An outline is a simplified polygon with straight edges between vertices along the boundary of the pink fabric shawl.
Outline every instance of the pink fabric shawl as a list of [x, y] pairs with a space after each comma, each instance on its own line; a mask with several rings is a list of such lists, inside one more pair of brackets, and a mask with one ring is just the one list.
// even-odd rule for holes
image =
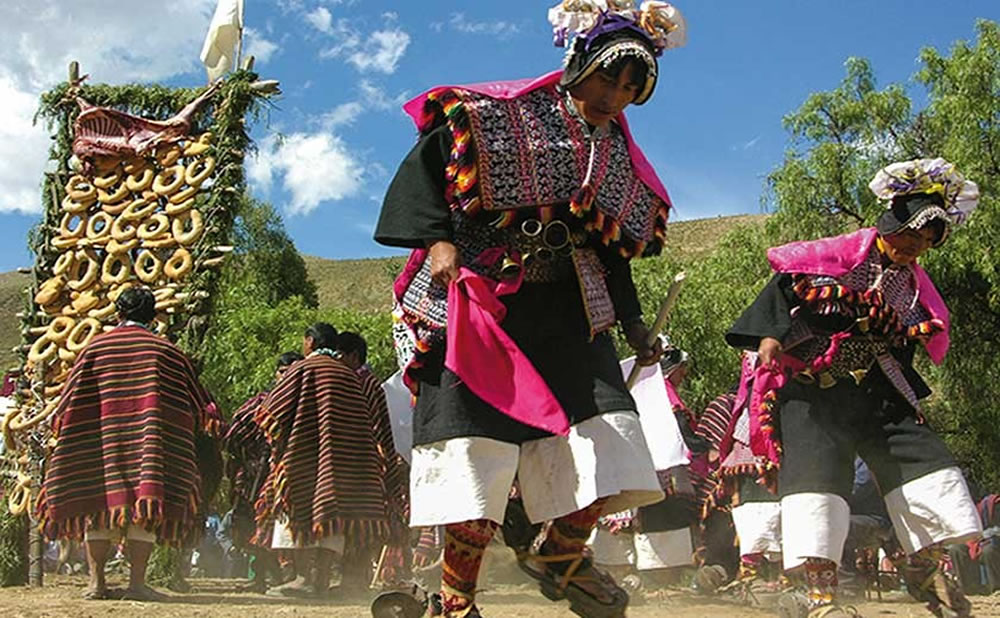
[[529, 360], [500, 326], [507, 310], [498, 297], [516, 292], [521, 283], [521, 277], [512, 282], [497, 282], [462, 266], [458, 279], [448, 286], [448, 321], [445, 366], [456, 374], [473, 393], [504, 414], [524, 424], [564, 436], [570, 431], [568, 418], [548, 386]]
[[[865, 259], [879, 234], [875, 228], [864, 228], [855, 232], [839, 236], [811, 241], [800, 241], [773, 248], [768, 251], [768, 259], [774, 271], [782, 273], [798, 273], [839, 277], [849, 272]], [[928, 355], [935, 364], [941, 364], [949, 347], [950, 314], [947, 306], [928, 275], [920, 266], [914, 263], [913, 267], [917, 280], [919, 301], [932, 318], [941, 320], [945, 326], [944, 330], [932, 336], [925, 345]]]
[[[429, 95], [436, 92], [456, 88], [503, 100], [512, 99], [537, 89], [558, 83], [563, 70], [557, 70], [536, 78], [531, 78], [509, 81], [498, 81], [467, 85], [435, 87], [404, 104], [403, 109], [414, 121], [419, 130], [425, 130], [423, 111]], [[672, 207], [672, 203], [666, 190], [656, 173], [631, 135], [624, 113], [616, 117], [627, 142], [629, 152], [636, 174], [654, 193]]]

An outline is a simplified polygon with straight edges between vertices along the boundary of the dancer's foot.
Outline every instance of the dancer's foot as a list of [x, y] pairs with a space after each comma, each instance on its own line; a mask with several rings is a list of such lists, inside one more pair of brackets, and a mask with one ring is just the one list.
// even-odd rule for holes
[[544, 596], [552, 600], [569, 599], [571, 605], [570, 609], [579, 615], [591, 618], [617, 618], [623, 615], [629, 601], [628, 593], [617, 585], [611, 577], [595, 568], [589, 559], [584, 558], [582, 554], [549, 555], [533, 554], [522, 554], [518, 559], [519, 566], [524, 572], [539, 582], [540, 589]]

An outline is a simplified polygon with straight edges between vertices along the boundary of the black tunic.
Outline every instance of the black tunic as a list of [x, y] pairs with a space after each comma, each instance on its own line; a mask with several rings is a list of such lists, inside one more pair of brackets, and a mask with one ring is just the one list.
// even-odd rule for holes
[[[545, 380], [573, 424], [606, 412], [635, 409], [635, 405], [624, 384], [611, 336], [605, 332], [590, 340], [586, 314], [576, 278], [547, 283], [524, 282], [517, 293], [500, 298], [508, 310], [501, 327], [517, 344]], [[380, 244], [412, 248], [424, 247], [430, 241], [452, 239], [452, 214], [445, 199], [445, 167], [450, 155], [452, 137], [444, 125], [422, 137], [404, 160], [388, 189], [374, 236]], [[421, 384], [413, 421], [414, 446], [453, 438], [479, 436], [515, 444], [552, 435], [520, 423], [491, 407], [468, 390], [454, 373], [443, 367], [444, 346], [430, 352], [415, 374]], [[628, 323], [642, 318], [628, 260], [596, 242], [593, 246], [607, 271], [606, 281], [619, 323]]]

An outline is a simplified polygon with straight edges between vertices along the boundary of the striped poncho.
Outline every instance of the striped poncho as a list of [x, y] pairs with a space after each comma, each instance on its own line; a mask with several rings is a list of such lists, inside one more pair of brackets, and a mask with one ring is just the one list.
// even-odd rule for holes
[[256, 503], [257, 543], [269, 544], [275, 518], [286, 517], [289, 529], [297, 542], [312, 542], [335, 533], [343, 533], [351, 544], [363, 544], [387, 538], [389, 531], [388, 503], [382, 458], [372, 431], [367, 402], [359, 377], [342, 362], [318, 353], [298, 362], [288, 369], [256, 413], [256, 418], [271, 447], [271, 469]]
[[223, 439], [223, 447], [227, 455], [226, 474], [230, 481], [230, 495], [233, 514], [232, 533], [234, 543], [239, 547], [245, 547], [255, 535], [254, 507], [259, 490], [269, 470], [269, 461], [270, 449], [266, 438], [256, 422], [255, 416], [257, 409], [266, 399], [268, 393], [265, 391], [252, 397], [242, 404], [231, 418], [228, 430]]
[[258, 408], [266, 399], [269, 392], [265, 391], [252, 397], [242, 404], [232, 417], [226, 434], [223, 439], [223, 447], [228, 457], [226, 466], [227, 476], [230, 481], [230, 493], [233, 505], [240, 503], [254, 504], [257, 491], [266, 474], [270, 450], [266, 438], [256, 422], [255, 416]]
[[381, 457], [388, 502], [387, 504], [393, 536], [399, 538], [409, 538], [409, 470], [405, 460], [397, 453], [393, 439], [391, 422], [385, 393], [378, 379], [369, 371], [359, 373], [363, 391], [369, 410], [371, 430]]
[[79, 538], [88, 527], [101, 528], [137, 525], [156, 534], [159, 541], [176, 544], [189, 540], [201, 528], [202, 476], [199, 470], [196, 442], [207, 443], [200, 437], [219, 431], [220, 419], [188, 359], [176, 346], [138, 326], [123, 326], [95, 338], [78, 356], [64, 387], [62, 397], [54, 417], [55, 446], [49, 458], [37, 510], [45, 534], [51, 538], [66, 537]]

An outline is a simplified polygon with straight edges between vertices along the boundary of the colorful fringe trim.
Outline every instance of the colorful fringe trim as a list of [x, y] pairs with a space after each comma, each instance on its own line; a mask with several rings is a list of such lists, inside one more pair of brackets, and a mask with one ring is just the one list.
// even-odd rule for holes
[[930, 319], [905, 328], [898, 312], [887, 303], [881, 289], [875, 289], [864, 292], [858, 292], [839, 284], [831, 284], [814, 286], [807, 275], [796, 275], [794, 279], [793, 291], [812, 311], [820, 315], [831, 315], [836, 314], [854, 318], [867, 319], [867, 328], [869, 332], [884, 336], [897, 343], [901, 343], [905, 340], [920, 340], [925, 339], [945, 330], [945, 324], [939, 319]]

